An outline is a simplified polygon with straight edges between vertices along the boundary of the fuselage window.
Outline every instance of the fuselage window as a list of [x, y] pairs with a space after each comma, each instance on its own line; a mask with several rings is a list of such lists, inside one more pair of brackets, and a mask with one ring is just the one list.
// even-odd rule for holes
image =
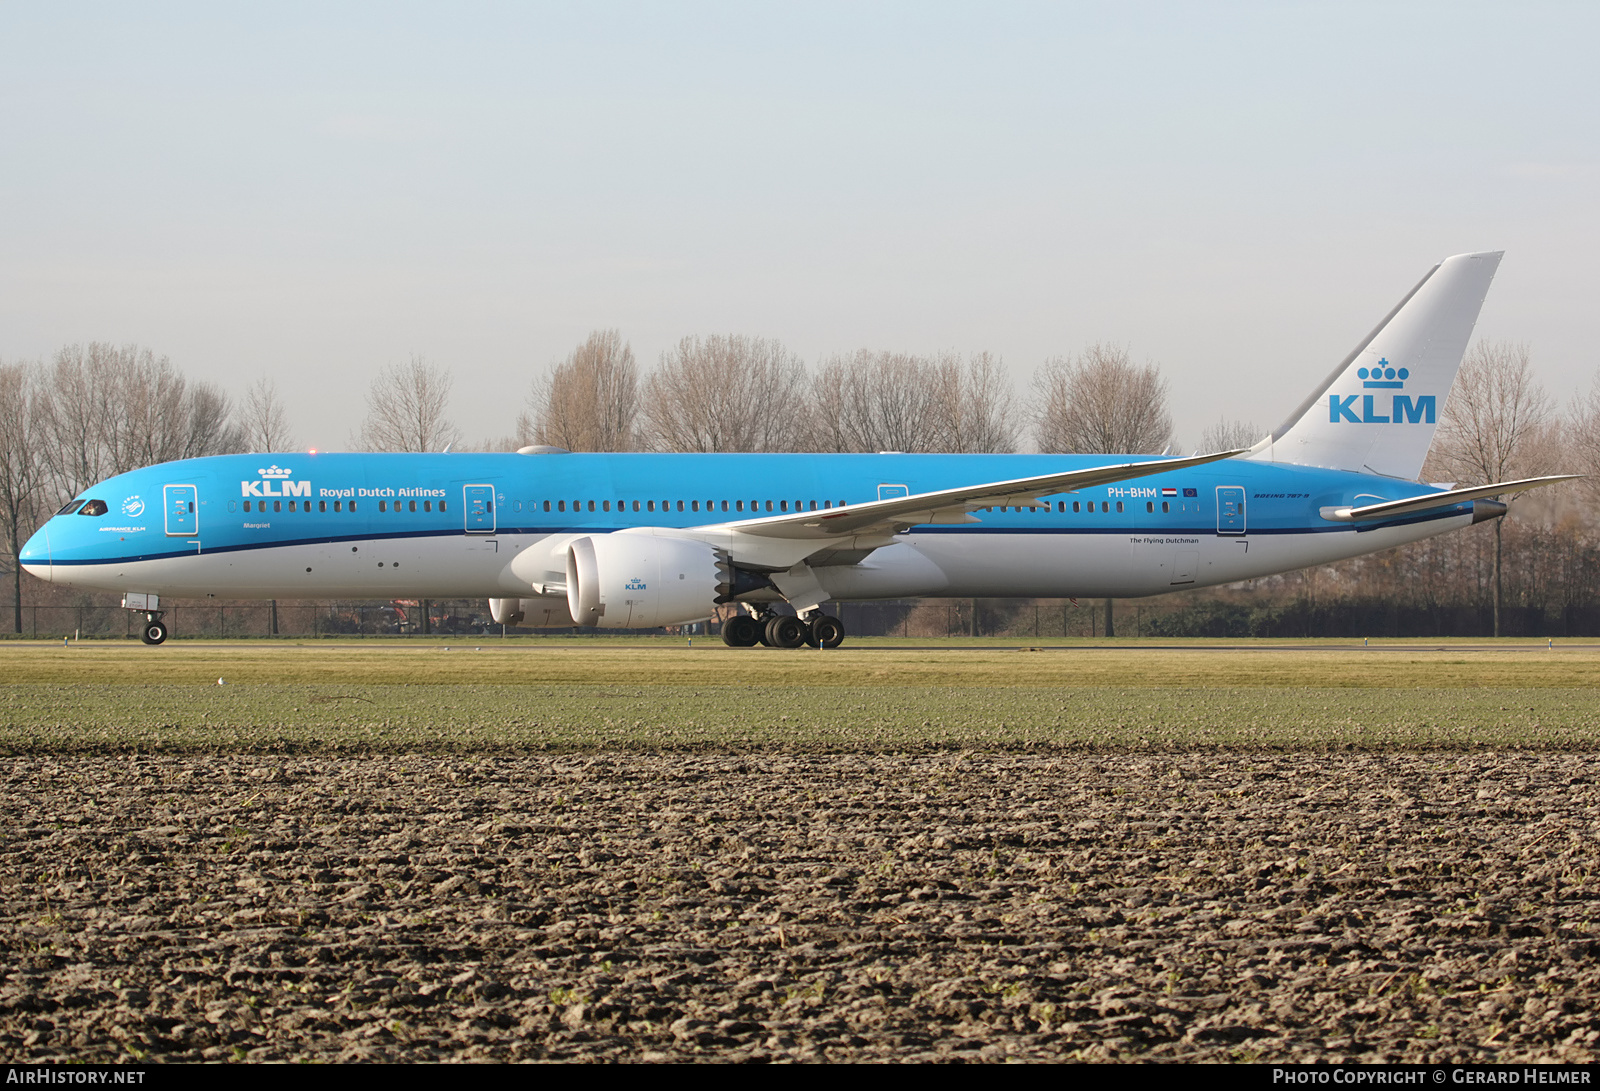
[[324, 500], [318, 502], [318, 511], [324, 514], [327, 510], [327, 502]]
[[1170, 503], [1166, 501], [1162, 501], [1162, 513], [1170, 513]]
[[744, 509], [744, 502], [741, 500], [735, 502], [735, 506], [737, 511], [742, 512]]
[[1110, 502], [1101, 502], [1101, 509], [1102, 513], [1109, 513], [1110, 509]]
[[1122, 513], [1124, 509], [1124, 505], [1122, 501], [1116, 501], [1116, 510], [1118, 513]]
[[[353, 513], [357, 510], [357, 502], [353, 500], [349, 504], [349, 511]], [[443, 510], [443, 505], [441, 501], [441, 510]]]
[[809, 504], [810, 510], [817, 510], [817, 502], [813, 499]]
[[274, 512], [281, 512], [282, 508], [282, 501], [273, 501], [273, 508]]
[[824, 501], [824, 509], [829, 509], [833, 506], [831, 501]]
[[73, 513], [84, 501], [80, 499], [71, 502], [60, 509], [56, 514], [59, 515], [65, 515]]
[[[516, 500], [514, 503], [514, 512], [519, 513], [522, 511], [522, 501]], [[380, 504], [381, 507], [381, 501]]]
[[651, 500], [646, 502], [647, 511], [651, 512], [655, 512], [655, 501]]
[[551, 502], [547, 500], [543, 501], [543, 511], [548, 513], [551, 509]]
[[[446, 501], [442, 500], [439, 503], [439, 511], [444, 513], [447, 509], [447, 505]], [[487, 503], [487, 510], [492, 513], [493, 510], [493, 504], [492, 500]], [[355, 505], [353, 501], [351, 505], [351, 510], [355, 511]]]
[[1154, 501], [1147, 501], [1147, 512], [1154, 513]]
[[786, 512], [788, 509], [788, 501], [780, 501], [779, 507], [780, 511]]
[[721, 510], [726, 513], [729, 509], [729, 502], [724, 499], [721, 503]]
[[594, 512], [596, 509], [595, 502], [591, 500], [587, 502], [587, 510], [590, 512]]
[[334, 511], [337, 513], [342, 510], [342, 501], [336, 500], [334, 503]]
[[379, 505], [379, 512], [387, 512], [387, 502], [383, 500], [380, 500]]
[[417, 509], [417, 504], [415, 500], [408, 501], [409, 508], [409, 512], [415, 513]]
[[636, 500], [632, 502], [632, 510], [636, 512], [640, 511], [640, 502]]
[[770, 512], [774, 510], [773, 500], [766, 500], [765, 505], [766, 511]]
[[292, 500], [288, 502], [288, 509], [290, 512], [294, 512], [297, 510], [296, 501]]
[[678, 500], [676, 503], [676, 507], [677, 511], [681, 512], [685, 510], [685, 506], [684, 501]]
[[602, 502], [602, 510], [608, 513], [611, 509], [611, 503], [608, 499]]
[[558, 502], [558, 510], [562, 512], [566, 512], [566, 502], [562, 500]]
[[247, 513], [252, 510], [252, 502], [246, 499], [243, 503], [243, 510]]
[[700, 509], [700, 502], [697, 500], [691, 502], [691, 510], [697, 513]]

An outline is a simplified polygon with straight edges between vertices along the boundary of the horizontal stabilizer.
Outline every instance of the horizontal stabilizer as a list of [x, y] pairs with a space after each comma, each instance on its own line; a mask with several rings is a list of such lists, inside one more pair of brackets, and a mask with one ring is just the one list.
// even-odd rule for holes
[[1124, 463], [1026, 478], [980, 484], [835, 508], [724, 524], [720, 527], [760, 537], [806, 540], [820, 540], [872, 533], [894, 533], [897, 528], [920, 524], [966, 522], [966, 513], [985, 507], [1040, 504], [1044, 497], [1074, 490], [1196, 467], [1245, 453], [1242, 449], [1191, 457]]
[[1320, 514], [1326, 520], [1344, 522], [1357, 522], [1387, 519], [1409, 514], [1449, 507], [1465, 502], [1539, 487], [1580, 478], [1585, 475], [1553, 475], [1458, 489], [1356, 507], [1340, 506], [1322, 508]]

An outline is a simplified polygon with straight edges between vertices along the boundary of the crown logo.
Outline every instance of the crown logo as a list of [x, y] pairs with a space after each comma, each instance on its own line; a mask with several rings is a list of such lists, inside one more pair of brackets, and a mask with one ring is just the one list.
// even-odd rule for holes
[[1364, 367], [1358, 369], [1358, 377], [1364, 380], [1363, 387], [1369, 389], [1403, 389], [1405, 379], [1409, 378], [1410, 372], [1406, 367], [1397, 368], [1390, 366], [1386, 358], [1380, 360], [1378, 366], [1370, 368]]
[[258, 474], [264, 478], [283, 479], [292, 476], [292, 469], [288, 468], [281, 468], [275, 465], [265, 468], [258, 468]]

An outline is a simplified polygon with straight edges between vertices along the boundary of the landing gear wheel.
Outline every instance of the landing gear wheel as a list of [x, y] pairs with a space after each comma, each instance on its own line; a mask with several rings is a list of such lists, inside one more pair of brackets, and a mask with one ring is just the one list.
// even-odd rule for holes
[[167, 639], [168, 632], [163, 622], [157, 621], [151, 621], [142, 629], [141, 638], [142, 642], [148, 645], [159, 645]]
[[810, 621], [808, 643], [826, 649], [836, 648], [843, 642], [845, 634], [841, 619], [830, 615], [820, 615]]
[[723, 625], [722, 638], [727, 646], [739, 648], [746, 648], [754, 646], [761, 636], [761, 627], [755, 619], [745, 614], [738, 614], [728, 619]]
[[766, 643], [770, 646], [792, 649], [800, 647], [805, 641], [807, 630], [806, 623], [797, 617], [790, 615], [779, 615], [770, 619], [766, 626]]

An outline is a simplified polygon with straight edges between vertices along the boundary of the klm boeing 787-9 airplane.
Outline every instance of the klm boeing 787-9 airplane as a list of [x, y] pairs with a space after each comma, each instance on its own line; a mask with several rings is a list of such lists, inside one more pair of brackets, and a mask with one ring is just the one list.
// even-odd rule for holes
[[171, 597], [290, 598], [486, 597], [500, 623], [636, 629], [706, 620], [720, 604], [737, 604], [722, 633], [731, 646], [837, 646], [845, 633], [825, 602], [920, 597], [1132, 597], [1233, 582], [1375, 552], [1504, 514], [1498, 495], [1568, 478], [1548, 477], [1451, 490], [1416, 481], [1501, 254], [1452, 256], [1433, 268], [1282, 425], [1250, 449], [1186, 457], [1053, 455], [579, 454], [530, 447], [514, 454], [383, 454], [229, 455], [168, 463], [109, 478], [65, 506], [28, 542], [20, 558], [28, 573], [53, 583], [121, 591], [124, 607], [144, 613], [147, 644], [166, 639], [161, 603]]

